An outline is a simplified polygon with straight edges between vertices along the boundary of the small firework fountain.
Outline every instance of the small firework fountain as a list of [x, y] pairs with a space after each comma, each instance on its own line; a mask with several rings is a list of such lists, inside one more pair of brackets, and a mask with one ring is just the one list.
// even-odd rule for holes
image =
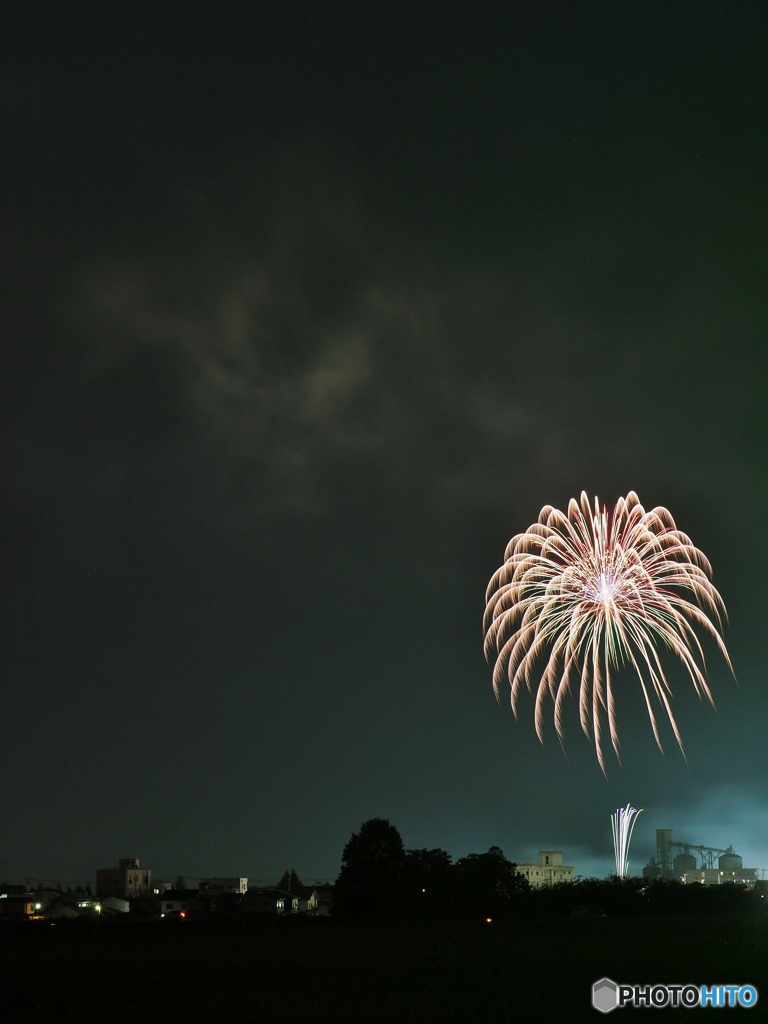
[[629, 850], [632, 834], [637, 818], [642, 811], [627, 804], [626, 808], [619, 808], [611, 816], [616, 865], [616, 876], [624, 879], [629, 873]]
[[[633, 491], [609, 511], [582, 493], [578, 503], [572, 498], [565, 513], [548, 505], [542, 509], [537, 522], [508, 542], [504, 563], [494, 574], [487, 588], [484, 624], [486, 659], [493, 664], [493, 687], [498, 699], [505, 678], [511, 687], [511, 704], [515, 715], [521, 688], [536, 689], [535, 720], [537, 736], [543, 741], [544, 706], [548, 696], [554, 701], [554, 724], [560, 741], [564, 742], [563, 703], [574, 679], [579, 687], [580, 722], [586, 735], [592, 734], [600, 767], [606, 772], [602, 742], [604, 715], [615, 754], [620, 761], [615, 706], [616, 679], [624, 668], [639, 682], [657, 745], [662, 746], [653, 706], [654, 697], [667, 717], [682, 752], [683, 743], [670, 703], [672, 693], [661, 659], [661, 651], [674, 655], [684, 666], [699, 697], [715, 703], [705, 677], [703, 648], [694, 627], [714, 640], [732, 672], [731, 664], [721, 633], [726, 608], [711, 580], [712, 570], [708, 560], [662, 506], [646, 511]], [[543, 674], [536, 681], [535, 664]]]

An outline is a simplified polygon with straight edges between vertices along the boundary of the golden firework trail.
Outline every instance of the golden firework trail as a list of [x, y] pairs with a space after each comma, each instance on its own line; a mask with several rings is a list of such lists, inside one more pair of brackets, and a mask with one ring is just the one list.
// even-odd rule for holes
[[487, 588], [484, 624], [486, 660], [494, 664], [493, 687], [498, 700], [503, 679], [508, 680], [515, 717], [521, 687], [533, 691], [535, 666], [544, 660], [544, 671], [536, 683], [535, 722], [538, 738], [543, 741], [544, 706], [548, 695], [553, 699], [556, 732], [563, 743], [563, 702], [575, 676], [579, 681], [580, 724], [587, 736], [593, 734], [598, 761], [604, 773], [603, 720], [607, 714], [609, 734], [616, 757], [620, 760], [614, 697], [615, 678], [622, 667], [632, 667], [640, 683], [657, 745], [663, 749], [651, 700], [654, 696], [666, 713], [682, 753], [683, 743], [670, 703], [672, 693], [658, 652], [671, 651], [685, 666], [698, 695], [715, 704], [705, 677], [704, 654], [694, 626], [713, 636], [732, 673], [732, 667], [721, 633], [726, 606], [712, 582], [712, 567], [704, 555], [676, 525], [669, 511], [661, 506], [646, 512], [634, 491], [619, 499], [611, 514], [582, 492], [579, 502], [571, 498], [566, 513], [547, 505], [541, 510], [537, 522], [508, 542], [504, 564], [495, 572]]

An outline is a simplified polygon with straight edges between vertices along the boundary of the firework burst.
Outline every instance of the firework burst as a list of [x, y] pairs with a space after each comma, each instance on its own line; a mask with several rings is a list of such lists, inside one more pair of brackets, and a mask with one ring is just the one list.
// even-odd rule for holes
[[[504, 562], [488, 583], [484, 623], [486, 659], [494, 664], [493, 685], [498, 700], [504, 678], [511, 686], [511, 705], [515, 715], [522, 685], [531, 692], [536, 681], [535, 722], [538, 738], [542, 740], [546, 696], [553, 698], [556, 732], [563, 743], [563, 702], [575, 677], [579, 681], [580, 724], [587, 735], [593, 734], [598, 761], [604, 773], [603, 726], [605, 716], [613, 749], [620, 762], [614, 698], [615, 679], [621, 668], [632, 670], [640, 683], [657, 745], [662, 748], [652, 697], [666, 713], [683, 755], [683, 743], [670, 703], [672, 693], [658, 652], [670, 651], [683, 663], [699, 696], [715, 704], [704, 674], [704, 654], [694, 626], [712, 636], [733, 672], [721, 632], [726, 606], [711, 580], [712, 568], [704, 555], [676, 525], [669, 511], [661, 506], [646, 512], [634, 491], [619, 499], [611, 514], [595, 500], [593, 510], [584, 491], [578, 503], [572, 498], [565, 513], [548, 505], [542, 509], [537, 522], [508, 542]], [[541, 677], [534, 681], [534, 669], [544, 661]]]
[[629, 849], [633, 831], [637, 818], [642, 811], [627, 804], [626, 808], [619, 808], [611, 816], [616, 864], [616, 875], [621, 879], [629, 876]]

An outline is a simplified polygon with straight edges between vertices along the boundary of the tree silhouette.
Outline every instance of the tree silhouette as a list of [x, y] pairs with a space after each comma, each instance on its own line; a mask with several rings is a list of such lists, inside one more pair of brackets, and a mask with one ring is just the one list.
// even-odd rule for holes
[[363, 823], [358, 833], [354, 833], [344, 848], [340, 875], [334, 887], [334, 913], [344, 917], [389, 917], [398, 912], [402, 896], [402, 877], [405, 855], [402, 839], [398, 830], [387, 819], [373, 818]]
[[453, 868], [452, 885], [455, 912], [460, 916], [506, 916], [520, 905], [530, 886], [526, 878], [517, 872], [516, 865], [508, 860], [499, 847], [492, 846], [485, 854], [470, 854], [458, 860]]
[[294, 892], [302, 887], [302, 883], [294, 868], [290, 870], [286, 869], [277, 884], [276, 888], [285, 892]]
[[440, 849], [418, 849], [406, 851], [401, 874], [401, 907], [407, 914], [425, 917], [443, 916], [450, 911], [452, 871], [451, 858], [447, 851]]

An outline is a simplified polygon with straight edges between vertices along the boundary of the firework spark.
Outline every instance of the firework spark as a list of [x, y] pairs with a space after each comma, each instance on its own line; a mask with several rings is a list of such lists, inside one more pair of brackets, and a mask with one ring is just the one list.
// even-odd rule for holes
[[616, 873], [619, 878], [627, 877], [629, 873], [629, 848], [636, 819], [642, 811], [627, 804], [626, 808], [619, 808], [611, 816], [616, 864]]
[[634, 491], [619, 500], [610, 514], [594, 500], [594, 511], [584, 491], [578, 503], [572, 498], [566, 513], [546, 505], [526, 532], [513, 537], [507, 546], [504, 564], [495, 572], [487, 588], [484, 623], [486, 659], [494, 664], [493, 684], [497, 699], [505, 676], [511, 688], [511, 703], [515, 716], [521, 687], [533, 688], [535, 664], [544, 659], [544, 670], [536, 685], [535, 722], [538, 738], [542, 740], [546, 695], [553, 697], [556, 732], [563, 743], [563, 702], [574, 676], [579, 679], [580, 724], [588, 737], [592, 731], [599, 765], [606, 772], [602, 740], [605, 713], [613, 749], [620, 762], [614, 695], [615, 676], [622, 667], [632, 668], [640, 683], [657, 745], [663, 749], [651, 700], [654, 696], [666, 713], [683, 755], [682, 739], [670, 705], [671, 691], [658, 650], [671, 651], [685, 666], [698, 695], [715, 704], [704, 674], [704, 654], [694, 626], [712, 636], [733, 672], [721, 632], [726, 606], [711, 580], [711, 565], [686, 534], [678, 530], [669, 511], [661, 506], [646, 512]]

